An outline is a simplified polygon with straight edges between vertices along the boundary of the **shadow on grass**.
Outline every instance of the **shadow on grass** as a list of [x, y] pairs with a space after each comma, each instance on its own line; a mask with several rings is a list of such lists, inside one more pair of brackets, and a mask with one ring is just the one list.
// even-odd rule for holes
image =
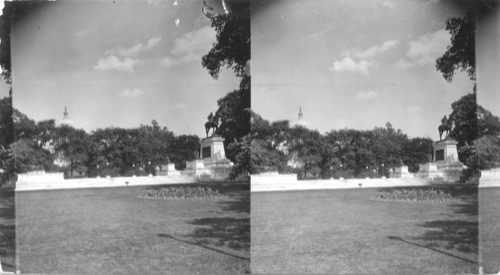
[[389, 239], [394, 240], [400, 241], [405, 243], [413, 245], [427, 249], [446, 255], [454, 258], [468, 262], [473, 264], [477, 264], [477, 262], [476, 261], [472, 261], [468, 259], [457, 256], [445, 251], [439, 250], [432, 247], [422, 245], [418, 243], [405, 240], [400, 237], [394, 236], [388, 236]]
[[[418, 225], [425, 228], [431, 228], [423, 236], [412, 239], [428, 242], [428, 247], [440, 247], [446, 249], [454, 249], [461, 252], [478, 255], [478, 209], [477, 188], [451, 188], [449, 189], [459, 191], [453, 195], [458, 196], [462, 199], [461, 203], [450, 204], [450, 208], [454, 215], [458, 215], [456, 219], [448, 220], [442, 220], [428, 221]], [[467, 215], [466, 220], [464, 220], [463, 215]]]
[[[184, 237], [191, 239], [193, 243], [202, 246], [218, 247], [225, 250], [229, 249], [235, 251], [239, 251], [249, 254], [250, 248], [250, 199], [249, 184], [243, 184], [215, 184], [210, 187], [217, 189], [220, 193], [228, 195], [229, 200], [222, 200], [218, 202], [224, 215], [222, 218], [220, 214], [214, 217], [201, 218], [192, 220], [188, 223], [196, 226], [195, 230]], [[231, 216], [227, 217], [229, 213]]]
[[195, 219], [188, 223], [198, 227], [192, 233], [186, 236], [195, 239], [197, 243], [204, 244], [211, 244], [220, 247], [228, 247], [234, 250], [250, 251], [250, 193], [248, 184], [240, 184], [238, 185], [230, 185], [214, 187], [218, 189], [220, 193], [229, 195], [230, 200], [223, 200], [219, 202], [222, 207], [224, 214], [229, 213], [233, 214], [232, 217], [214, 217]]
[[427, 242], [427, 247], [434, 247], [448, 249], [455, 249], [461, 252], [468, 253], [473, 253], [477, 255], [478, 237], [478, 225], [477, 221], [472, 222], [457, 220], [439, 220], [422, 223], [420, 226], [427, 228], [439, 229], [437, 230], [428, 230], [423, 236], [414, 238], [412, 239]]
[[245, 260], [249, 260], [251, 259], [229, 253], [222, 250], [216, 249], [208, 246], [193, 242], [188, 241], [178, 237], [175, 237], [169, 234], [159, 234], [156, 236], [164, 238], [168, 238], [181, 242], [192, 245], [200, 247], [213, 251], [226, 255], [240, 259]]
[[[181, 237], [177, 236], [175, 237], [169, 234], [158, 234], [158, 236], [172, 239], [189, 244], [201, 247], [240, 259], [249, 261], [249, 257], [244, 257], [230, 253], [229, 251], [239, 251], [249, 254], [250, 248], [250, 187], [249, 183], [220, 183], [215, 182], [211, 183], [207, 183], [184, 185], [182, 186], [204, 186], [219, 191], [220, 194], [227, 195], [228, 199], [221, 200], [217, 203], [221, 206], [221, 211], [216, 212], [223, 212], [223, 218], [220, 213], [214, 217], [200, 218], [189, 221], [188, 223], [196, 226], [194, 231]], [[153, 189], [162, 187], [150, 187]], [[231, 216], [227, 217], [229, 213]]]
[[249, 251], [250, 245], [250, 218], [202, 218], [193, 220], [190, 224], [198, 226], [191, 234], [186, 235], [186, 237], [192, 238], [197, 244], [206, 245], [210, 244], [219, 247], [226, 247], [237, 250]]
[[437, 186], [436, 185], [423, 187], [406, 187], [386, 188], [380, 189], [381, 193], [393, 190], [431, 188], [437, 190], [441, 190], [460, 200], [460, 202], [448, 204], [449, 210], [454, 218], [456, 214], [456, 219], [427, 221], [417, 225], [429, 229], [421, 236], [415, 237], [411, 237], [411, 241], [395, 236], [387, 237], [392, 240], [396, 240], [444, 254], [470, 263], [477, 264], [477, 262], [453, 254], [452, 251], [456, 251], [477, 256], [478, 254], [478, 197], [477, 187], [463, 186]]

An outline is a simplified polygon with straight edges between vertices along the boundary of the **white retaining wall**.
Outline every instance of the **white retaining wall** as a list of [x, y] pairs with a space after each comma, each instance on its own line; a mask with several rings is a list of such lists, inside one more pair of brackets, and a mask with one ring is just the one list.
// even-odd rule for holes
[[481, 177], [479, 180], [479, 188], [490, 187], [500, 187], [500, 168], [496, 168], [498, 169], [487, 170], [481, 171]]
[[35, 176], [24, 174], [19, 174], [16, 184], [16, 191], [44, 190], [63, 189], [91, 188], [114, 187], [129, 186], [152, 185], [193, 183], [197, 181], [192, 177], [184, 175], [166, 176], [154, 176], [123, 177], [101, 178], [64, 179], [61, 175], [54, 175], [60, 173], [48, 173], [39, 176]]
[[341, 179], [319, 180], [304, 180], [298, 181], [295, 174], [290, 175], [275, 175], [271, 176], [267, 175], [251, 175], [251, 192], [279, 191], [302, 190], [315, 190], [338, 189], [361, 188], [387, 187], [410, 186], [418, 186], [429, 185], [425, 180], [418, 178], [391, 178], [385, 179], [381, 178], [373, 179]]

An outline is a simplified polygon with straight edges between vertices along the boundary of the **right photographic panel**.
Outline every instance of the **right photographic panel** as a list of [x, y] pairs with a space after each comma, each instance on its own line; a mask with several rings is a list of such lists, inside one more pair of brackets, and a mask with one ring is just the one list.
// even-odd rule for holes
[[496, 75], [500, 68], [500, 10], [498, 1], [410, 0], [406, 1], [376, 0], [332, 1], [258, 0], [252, 2], [252, 61], [251, 226], [251, 272], [257, 273], [498, 273], [500, 269], [500, 245], [496, 244], [500, 236], [499, 200], [500, 192], [500, 80]]

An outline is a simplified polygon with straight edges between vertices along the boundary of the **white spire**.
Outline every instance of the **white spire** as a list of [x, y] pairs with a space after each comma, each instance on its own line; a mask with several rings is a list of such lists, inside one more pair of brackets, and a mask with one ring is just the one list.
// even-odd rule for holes
[[293, 127], [296, 126], [301, 126], [305, 128], [309, 128], [309, 124], [303, 119], [303, 115], [301, 107], [299, 108], [298, 119], [294, 122], [293, 122], [291, 126]]
[[63, 117], [62, 119], [57, 121], [56, 124], [57, 126], [66, 125], [74, 127], [74, 123], [69, 119], [69, 114], [67, 110], [67, 108], [65, 105], [64, 114], [63, 112]]
[[63, 120], [68, 119], [68, 115], [67, 108], [65, 105], [65, 109], [63, 114], [64, 116], [63, 115]]

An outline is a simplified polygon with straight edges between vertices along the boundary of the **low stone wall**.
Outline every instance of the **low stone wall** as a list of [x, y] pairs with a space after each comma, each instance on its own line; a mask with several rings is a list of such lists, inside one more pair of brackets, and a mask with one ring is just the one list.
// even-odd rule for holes
[[338, 189], [366, 188], [385, 187], [412, 186], [418, 186], [429, 185], [425, 180], [418, 178], [390, 178], [386, 179], [382, 178], [372, 179], [341, 179], [319, 180], [304, 180], [298, 181], [295, 174], [290, 175], [276, 175], [272, 176], [264, 175], [251, 175], [251, 192], [280, 191], [303, 190], [315, 190]]
[[48, 182], [55, 182], [64, 181], [64, 174], [62, 173], [55, 173], [35, 172], [31, 172], [23, 174], [18, 174], [18, 178], [17, 183], [23, 184], [33, 182], [39, 182], [43, 183]]
[[116, 177], [110, 178], [93, 178], [71, 179], [65, 179], [61, 176], [52, 175], [47, 173], [46, 176], [40, 177], [42, 176], [36, 177], [25, 174], [19, 174], [16, 184], [16, 191], [46, 190], [63, 189], [92, 188], [115, 187], [129, 186], [175, 184], [179, 184], [192, 183], [197, 181], [192, 177], [183, 175], [165, 176]]
[[500, 187], [500, 168], [496, 168], [498, 169], [486, 170], [481, 171], [481, 177], [479, 180], [479, 188], [492, 187]]

